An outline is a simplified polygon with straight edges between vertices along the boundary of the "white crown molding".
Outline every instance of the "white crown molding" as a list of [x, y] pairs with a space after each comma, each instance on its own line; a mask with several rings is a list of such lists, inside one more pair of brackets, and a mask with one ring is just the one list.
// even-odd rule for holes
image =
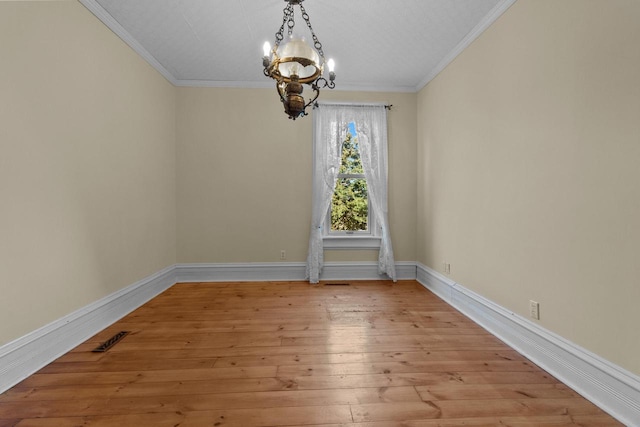
[[[175, 80], [174, 85], [181, 87], [198, 87], [221, 88], [238, 88], [261, 89], [275, 89], [274, 81], [265, 77], [264, 81], [259, 82], [255, 81], [224, 81], [202, 80]], [[417, 88], [408, 86], [384, 86], [384, 87], [372, 85], [359, 85], [348, 83], [343, 84], [337, 81], [334, 91], [378, 92], [391, 93], [415, 93]]]
[[150, 53], [118, 22], [95, 0], [78, 0], [84, 6], [129, 46], [163, 76], [168, 81], [175, 86], [177, 82], [174, 76]]
[[363, 84], [363, 85], [347, 82], [342, 84], [339, 80], [339, 75], [336, 81], [336, 86], [335, 91], [371, 92], [398, 93], [417, 93], [416, 88], [412, 86], [381, 86], [370, 84]]
[[[259, 89], [265, 88], [274, 89], [274, 83], [266, 77], [264, 81], [225, 81], [203, 80], [188, 80], [178, 79], [168, 70], [147, 50], [117, 21], [95, 0], [78, 0], [84, 6], [115, 34], [120, 38], [139, 55], [145, 60], [168, 81], [176, 87], [197, 87], [220, 88], [236, 88]], [[391, 86], [361, 85], [350, 83], [341, 83], [337, 81], [335, 91], [342, 91], [373, 92], [397, 93], [416, 93], [416, 87], [406, 86]]]
[[623, 423], [628, 426], [640, 426], [640, 378], [604, 359], [473, 292], [424, 265], [417, 263], [417, 280], [428, 289], [541, 367]]
[[427, 75], [414, 89], [415, 92], [419, 92], [423, 88], [441, 72], [460, 54], [474, 41], [497, 19], [510, 7], [518, 0], [502, 0], [460, 41], [456, 47], [449, 52], [439, 63], [436, 67], [431, 70]]
[[265, 77], [264, 81], [226, 81], [204, 80], [176, 80], [175, 85], [179, 87], [193, 87], [226, 88], [260, 89], [271, 89], [275, 90], [275, 85], [273, 80], [269, 80]]
[[175, 284], [174, 265], [160, 271], [57, 320], [28, 334], [0, 347], [0, 394], [102, 330]]
[[[178, 79], [166, 68], [147, 50], [110, 14], [95, 0], [78, 0], [84, 6], [111, 30], [173, 85], [179, 87], [243, 88], [255, 89], [260, 88], [273, 88], [273, 83], [267, 80], [263, 82], [257, 81], [225, 81], [203, 80], [186, 80]], [[415, 86], [379, 86], [371, 84], [362, 84], [347, 82], [341, 83], [337, 80], [335, 91], [377, 92], [394, 93], [415, 93], [419, 91], [425, 86], [443, 70], [466, 48], [517, 0], [502, 0], [459, 42], [454, 49], [447, 54], [430, 73]]]

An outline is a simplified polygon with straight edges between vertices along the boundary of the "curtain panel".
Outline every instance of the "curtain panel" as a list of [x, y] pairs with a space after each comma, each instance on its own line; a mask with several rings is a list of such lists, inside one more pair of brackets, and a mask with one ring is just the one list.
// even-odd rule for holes
[[323, 255], [323, 229], [330, 206], [340, 166], [342, 146], [347, 134], [349, 122], [354, 122], [358, 136], [360, 155], [367, 184], [372, 213], [375, 218], [381, 240], [378, 262], [378, 273], [385, 274], [396, 282], [395, 264], [389, 229], [387, 184], [388, 172], [387, 111], [384, 105], [319, 104], [313, 114], [313, 136], [314, 140], [312, 194], [312, 218], [306, 271], [307, 277], [311, 283], [318, 283], [324, 262]]

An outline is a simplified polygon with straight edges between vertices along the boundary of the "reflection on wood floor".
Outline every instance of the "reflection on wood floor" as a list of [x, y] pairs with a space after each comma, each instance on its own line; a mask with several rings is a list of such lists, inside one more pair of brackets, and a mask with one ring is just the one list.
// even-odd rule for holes
[[[311, 285], [305, 282], [201, 283], [178, 284], [0, 396], [0, 426], [318, 426], [523, 426], [618, 426], [622, 425], [449, 306], [416, 282], [357, 281], [345, 286]], [[131, 332], [103, 354], [90, 351], [120, 331]]]

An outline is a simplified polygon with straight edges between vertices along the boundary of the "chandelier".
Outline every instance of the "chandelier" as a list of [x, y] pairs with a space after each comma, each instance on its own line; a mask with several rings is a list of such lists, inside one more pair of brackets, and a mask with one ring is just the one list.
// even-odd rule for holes
[[[283, 0], [288, 3], [284, 10], [283, 21], [281, 27], [275, 35], [275, 43], [273, 47], [266, 41], [263, 47], [264, 51], [263, 62], [265, 76], [273, 78], [276, 82], [276, 88], [284, 107], [285, 112], [292, 120], [307, 115], [306, 108], [318, 98], [321, 88], [333, 89], [335, 85], [334, 60], [330, 59], [326, 62], [329, 73], [329, 81], [323, 77], [325, 61], [322, 45], [315, 34], [312, 27], [307, 13], [302, 5], [303, 0]], [[308, 27], [313, 40], [313, 47], [309, 46], [303, 37], [292, 34], [295, 25], [294, 16], [294, 6], [299, 6], [302, 16]], [[308, 85], [314, 92], [307, 103], [302, 95], [304, 84]], [[287, 29], [287, 39], [285, 40], [285, 25]]]

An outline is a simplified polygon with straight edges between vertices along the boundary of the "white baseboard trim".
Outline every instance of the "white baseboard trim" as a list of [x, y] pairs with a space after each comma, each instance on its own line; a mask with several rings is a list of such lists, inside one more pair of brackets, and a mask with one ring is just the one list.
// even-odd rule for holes
[[135, 283], [84, 307], [49, 324], [0, 347], [0, 393], [4, 392], [59, 357], [115, 322], [176, 283], [174, 266], [170, 266]]
[[228, 281], [232, 282], [279, 281], [301, 281], [305, 279], [305, 263], [225, 263], [193, 263], [189, 264], [176, 264], [176, 282], [223, 282]]
[[[305, 281], [305, 263], [299, 262], [297, 263], [248, 263], [226, 264], [177, 264], [176, 269], [176, 282], [193, 282], [256, 281]], [[385, 275], [379, 275], [376, 262], [334, 262], [325, 264], [320, 277], [321, 280], [382, 280], [389, 278]], [[396, 262], [396, 274], [398, 280], [416, 280], [416, 267], [414, 262]]]
[[[332, 263], [325, 263], [324, 267], [320, 276], [320, 280], [389, 280], [389, 277], [385, 274], [380, 275], [378, 272], [378, 262], [346, 262], [342, 263], [336, 262]], [[415, 262], [395, 262], [396, 280], [416, 280], [416, 266]]]
[[[621, 368], [467, 289], [424, 265], [411, 262], [398, 262], [395, 267], [399, 281], [417, 279], [420, 283], [528, 358], [628, 426], [640, 426], [640, 378]], [[239, 281], [305, 281], [305, 263], [263, 263], [259, 264], [180, 264], [168, 267], [133, 284], [18, 339], [0, 347], [0, 394], [178, 282]], [[377, 263], [373, 262], [325, 263], [321, 280], [367, 280], [388, 279], [377, 274]]]
[[467, 289], [426, 266], [417, 263], [417, 278], [418, 282], [538, 365], [627, 426], [640, 426], [640, 377], [619, 367], [518, 315]]

